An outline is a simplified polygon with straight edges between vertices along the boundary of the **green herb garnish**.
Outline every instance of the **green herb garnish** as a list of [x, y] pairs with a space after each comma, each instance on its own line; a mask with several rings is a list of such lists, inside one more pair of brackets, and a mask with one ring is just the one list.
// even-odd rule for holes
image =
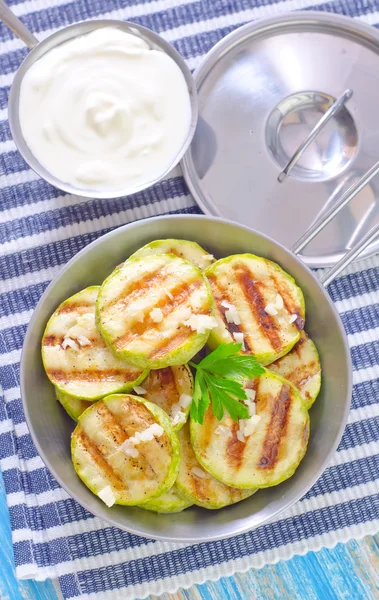
[[196, 373], [193, 398], [190, 411], [191, 418], [202, 425], [205, 413], [210, 403], [214, 414], [218, 420], [222, 420], [225, 408], [231, 417], [235, 422], [239, 419], [247, 419], [249, 416], [247, 407], [239, 401], [248, 399], [243, 386], [244, 379], [251, 379], [264, 373], [264, 369], [256, 360], [255, 356], [243, 355], [239, 354], [243, 344], [230, 343], [221, 345], [197, 364], [190, 362], [191, 366], [196, 369]]

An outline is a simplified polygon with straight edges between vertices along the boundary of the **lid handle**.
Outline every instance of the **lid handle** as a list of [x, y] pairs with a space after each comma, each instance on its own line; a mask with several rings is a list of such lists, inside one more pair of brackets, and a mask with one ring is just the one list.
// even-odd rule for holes
[[295, 152], [283, 170], [278, 176], [278, 180], [281, 184], [286, 178], [312, 142], [323, 128], [329, 121], [345, 104], [353, 95], [353, 90], [347, 89], [329, 108], [327, 111], [316, 124], [309, 134]]

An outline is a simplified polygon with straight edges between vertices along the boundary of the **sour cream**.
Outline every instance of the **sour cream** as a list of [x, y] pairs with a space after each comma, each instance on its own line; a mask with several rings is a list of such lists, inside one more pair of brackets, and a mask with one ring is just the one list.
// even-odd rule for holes
[[37, 160], [56, 178], [77, 188], [102, 191], [133, 190], [160, 178], [173, 164], [187, 137], [191, 120], [190, 96], [184, 76], [175, 61], [162, 51], [152, 49], [139, 37], [113, 27], [99, 29], [64, 43], [48, 52], [31, 66], [22, 79], [19, 106], [20, 124], [24, 139]]

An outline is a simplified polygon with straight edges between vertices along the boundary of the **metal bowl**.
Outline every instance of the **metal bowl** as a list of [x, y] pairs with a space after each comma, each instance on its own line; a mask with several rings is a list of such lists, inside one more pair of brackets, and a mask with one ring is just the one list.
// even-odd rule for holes
[[[195, 131], [198, 115], [196, 86], [190, 71], [181, 55], [167, 42], [162, 37], [150, 30], [134, 23], [117, 20], [109, 20], [104, 19], [77, 23], [63, 28], [37, 44], [26, 57], [16, 73], [9, 96], [8, 116], [11, 133], [17, 148], [28, 165], [41, 177], [55, 187], [71, 194], [92, 198], [113, 198], [133, 194], [149, 187], [161, 179], [173, 168], [177, 165], [189, 146]], [[179, 67], [186, 81], [190, 97], [191, 111], [191, 120], [189, 129], [185, 140], [171, 164], [158, 178], [148, 181], [142, 185], [123, 189], [104, 191], [93, 189], [83, 189], [62, 181], [50, 173], [36, 158], [29, 148], [22, 134], [19, 117], [19, 108], [20, 88], [23, 76], [32, 65], [45, 54], [58, 45], [71, 39], [103, 27], [116, 27], [126, 32], [141, 38], [152, 48], [162, 51], [172, 58]], [[11, 14], [12, 23], [17, 33], [21, 35], [17, 19]], [[22, 37], [25, 41], [25, 32]]]
[[[49, 286], [38, 303], [29, 325], [24, 344], [21, 362], [21, 387], [23, 404], [27, 422], [37, 450], [48, 468], [64, 489], [87, 510], [110, 524], [140, 536], [175, 542], [199, 542], [219, 539], [238, 534], [261, 525], [290, 506], [305, 494], [320, 476], [340, 441], [349, 412], [351, 392], [351, 361], [346, 336], [338, 314], [325, 290], [306, 266], [292, 253], [269, 238], [251, 229], [217, 218], [185, 215], [146, 219], [118, 228], [90, 244], [73, 258]], [[74, 471], [70, 455], [70, 435], [75, 425], [55, 400], [53, 388], [45, 374], [41, 359], [41, 340], [47, 320], [61, 301], [87, 286], [101, 283], [114, 267], [143, 245], [154, 239], [174, 237], [196, 241], [218, 258], [235, 253], [251, 252], [268, 258], [278, 263], [294, 277], [303, 290], [307, 308], [306, 329], [318, 347], [323, 369], [323, 381], [320, 395], [311, 411], [311, 433], [308, 451], [294, 476], [278, 486], [261, 490], [247, 500], [221, 510], [213, 511], [193, 507], [177, 515], [158, 515], [138, 508], [115, 506], [109, 509], [85, 487]]]

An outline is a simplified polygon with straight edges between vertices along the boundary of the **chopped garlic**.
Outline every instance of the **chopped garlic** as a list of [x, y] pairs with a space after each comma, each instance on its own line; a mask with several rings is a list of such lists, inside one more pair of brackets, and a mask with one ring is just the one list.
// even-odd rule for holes
[[228, 309], [235, 309], [235, 306], [227, 301], [226, 300], [222, 300], [221, 303], [222, 306]]
[[79, 338], [88, 339], [88, 334], [95, 334], [96, 332], [95, 318], [94, 314], [84, 313], [86, 314], [80, 315], [76, 318], [74, 323], [69, 328], [66, 333], [66, 337], [79, 341]]
[[236, 306], [226, 301], [221, 301], [221, 305], [228, 309], [225, 312], [225, 317], [228, 323], [234, 323], [235, 325], [239, 325], [241, 324], [241, 320], [238, 312]]
[[249, 400], [254, 401], [256, 397], [256, 391], [253, 389], [247, 388], [244, 390]]
[[297, 320], [297, 316], [296, 314], [292, 314], [289, 320], [290, 325], [291, 324], [293, 323]]
[[192, 312], [190, 308], [188, 307], [180, 307], [176, 312], [176, 314], [178, 321], [184, 321], [190, 318], [192, 314]]
[[146, 441], [150, 441], [156, 437], [160, 437], [164, 434], [164, 430], [159, 424], [155, 423], [154, 423], [145, 430], [141, 432], [136, 432], [135, 436], [138, 440], [142, 442]]
[[186, 419], [186, 417], [185, 413], [180, 411], [181, 412], [176, 412], [172, 419], [171, 420], [171, 424], [174, 426], [178, 425], [180, 423], [185, 423]]
[[214, 256], [211, 254], [205, 254], [207, 255], [203, 255], [203, 259], [212, 261], [214, 260]]
[[189, 327], [193, 330], [200, 334], [206, 333], [208, 329], [209, 330], [217, 327], [218, 326], [217, 322], [215, 318], [211, 316], [201, 314], [197, 315], [193, 313], [190, 318], [183, 323], [184, 325]]
[[256, 406], [255, 402], [250, 401], [248, 401], [247, 405], [250, 418], [256, 414]]
[[138, 307], [134, 307], [134, 310], [133, 308], [129, 308], [128, 311], [128, 316], [135, 317], [136, 321], [139, 322], [144, 322], [145, 316], [144, 312], [139, 308]]
[[228, 330], [225, 330], [222, 335], [222, 337], [229, 340], [230, 338], [230, 334]]
[[133, 389], [137, 395], [142, 395], [147, 393], [147, 390], [141, 386], [134, 386]]
[[62, 344], [62, 348], [65, 350], [68, 347], [75, 350], [79, 350], [79, 348], [76, 342], [71, 338], [66, 336], [63, 340]]
[[127, 440], [121, 445], [120, 449], [126, 454], [134, 458], [138, 457], [139, 453], [138, 452], [135, 448], [133, 443], [128, 440]]
[[150, 441], [154, 439], [154, 437], [160, 437], [164, 432], [164, 430], [159, 424], [155, 423], [142, 432], [136, 432], [136, 434], [127, 439], [120, 447], [120, 451], [121, 450], [133, 457], [138, 457], [138, 452], [134, 447], [142, 442]]
[[166, 290], [166, 294], [171, 301], [174, 300], [174, 297], [172, 293], [168, 290]]
[[186, 414], [181, 410], [187, 408], [192, 401], [192, 397], [186, 394], [182, 394], [180, 397], [179, 402], [172, 405], [172, 412], [171, 421], [174, 426], [180, 423], [184, 423], [186, 420]]
[[179, 405], [183, 408], [185, 409], [191, 404], [192, 400], [192, 396], [184, 393], [180, 395], [179, 401]]
[[78, 336], [77, 340], [80, 346], [86, 346], [91, 345], [91, 341], [85, 336], [83, 335], [79, 335], [81, 336]]
[[269, 303], [264, 309], [266, 313], [270, 315], [270, 316], [274, 316], [278, 314], [278, 312], [273, 303]]
[[284, 302], [282, 296], [279, 294], [277, 294], [275, 301], [275, 307], [279, 310], [283, 309], [284, 305]]
[[163, 314], [161, 309], [159, 308], [153, 308], [150, 313], [150, 316], [153, 321], [154, 322], [158, 323], [162, 321], [163, 319]]
[[230, 437], [232, 436], [232, 432], [230, 428], [222, 425], [218, 425], [218, 426], [215, 430], [215, 434], [219, 436], [220, 435], [224, 436], [225, 437]]
[[244, 350], [247, 348], [245, 348], [244, 339], [244, 334], [241, 332], [233, 332], [233, 337], [237, 343], [241, 343], [242, 344], [242, 348], [240, 349]]
[[116, 498], [110, 485], [108, 485], [97, 493], [98, 497], [109, 507], [113, 506], [115, 504]]
[[193, 467], [191, 470], [191, 473], [195, 476], [201, 479], [207, 478], [207, 474], [201, 469], [197, 467]]
[[245, 437], [249, 437], [253, 432], [255, 430], [256, 426], [261, 419], [261, 416], [257, 415], [253, 415], [247, 420], [245, 420], [245, 423], [243, 431]]
[[243, 443], [245, 442], [245, 438], [243, 432], [244, 431], [238, 430], [236, 434], [238, 440]]

